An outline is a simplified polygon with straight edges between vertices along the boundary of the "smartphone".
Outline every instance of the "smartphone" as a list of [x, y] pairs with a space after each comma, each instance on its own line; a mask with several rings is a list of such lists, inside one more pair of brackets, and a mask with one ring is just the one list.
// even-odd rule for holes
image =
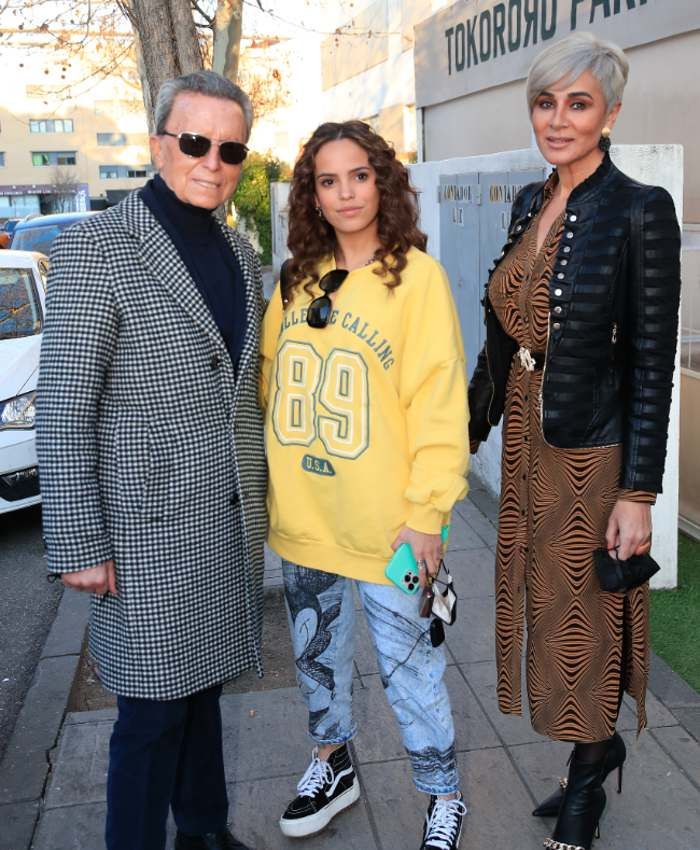
[[[385, 568], [385, 576], [405, 593], [412, 595], [420, 590], [419, 569], [409, 543], [402, 543], [395, 552]], [[441, 530], [441, 537], [443, 545], [447, 542], [449, 534], [449, 525], [444, 525]]]

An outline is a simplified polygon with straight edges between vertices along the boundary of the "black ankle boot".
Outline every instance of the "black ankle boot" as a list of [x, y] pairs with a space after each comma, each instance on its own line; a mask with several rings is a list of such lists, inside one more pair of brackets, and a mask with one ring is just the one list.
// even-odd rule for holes
[[[604, 761], [603, 774], [603, 782], [613, 770], [618, 769], [618, 783], [617, 792], [621, 794], [623, 766], [626, 758], [626, 746], [621, 736], [616, 731], [609, 741], [609, 747]], [[560, 807], [568, 780], [564, 778], [560, 782], [560, 787], [547, 798], [539, 804], [532, 813], [534, 817], [556, 817]], [[573, 756], [573, 749], [568, 763]]]
[[575, 749], [570, 765], [568, 780], [552, 837], [544, 840], [544, 847], [553, 850], [590, 850], [594, 835], [599, 833], [598, 825], [606, 803], [606, 796], [602, 784], [604, 764], [605, 759], [590, 763], [578, 760]]

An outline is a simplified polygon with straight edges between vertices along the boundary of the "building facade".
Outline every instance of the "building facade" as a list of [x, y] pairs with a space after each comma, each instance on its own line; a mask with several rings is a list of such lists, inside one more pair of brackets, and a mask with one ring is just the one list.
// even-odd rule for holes
[[700, 80], [695, 73], [700, 47], [700, 2], [694, 0], [447, 0], [378, 0], [356, 5], [352, 19], [342, 18], [343, 3], [328, 3], [335, 16], [328, 19], [342, 34], [327, 36], [321, 43], [323, 118], [334, 120], [365, 118], [409, 160], [432, 162], [528, 149], [534, 146], [525, 97], [525, 80], [531, 62], [540, 50], [575, 30], [591, 31], [624, 47], [631, 67], [622, 110], [614, 130], [613, 142], [622, 145], [682, 145], [684, 150], [683, 217], [683, 288], [681, 326], [680, 510], [682, 527], [700, 538], [700, 437], [696, 425], [700, 404], [700, 145]]
[[623, 47], [630, 62], [630, 77], [612, 139], [615, 144], [654, 145], [681, 144], [684, 152], [683, 204], [679, 212], [683, 222], [683, 284], [681, 313], [680, 500], [681, 525], [700, 540], [700, 434], [696, 426], [700, 402], [700, 146], [696, 143], [700, 135], [700, 80], [695, 73], [700, 47], [700, 4], [695, 0], [471, 0], [448, 4], [416, 26], [415, 73], [419, 160], [440, 160], [526, 148], [533, 144], [525, 97], [525, 80], [530, 64], [540, 50], [576, 30], [588, 30]]
[[0, 99], [0, 219], [64, 211], [99, 209], [120, 199], [128, 191], [143, 184], [152, 170], [144, 110], [135, 70], [126, 62], [121, 64], [119, 72], [107, 77], [96, 71], [98, 59], [66, 57], [34, 35], [26, 37], [17, 32], [3, 47], [3, 90]]

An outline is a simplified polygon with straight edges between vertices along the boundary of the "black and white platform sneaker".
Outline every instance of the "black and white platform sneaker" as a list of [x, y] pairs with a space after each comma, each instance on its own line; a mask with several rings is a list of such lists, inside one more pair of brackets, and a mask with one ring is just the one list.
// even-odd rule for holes
[[463, 821], [468, 812], [461, 793], [459, 798], [446, 800], [431, 796], [430, 802], [425, 820], [423, 839], [421, 850], [457, 850], [461, 837]]
[[327, 761], [319, 760], [317, 748], [313, 751], [311, 763], [297, 786], [298, 795], [288, 806], [279, 822], [282, 833], [290, 837], [305, 837], [321, 831], [337, 814], [357, 801], [360, 795], [360, 786], [354, 771], [347, 745], [344, 745], [332, 752]]

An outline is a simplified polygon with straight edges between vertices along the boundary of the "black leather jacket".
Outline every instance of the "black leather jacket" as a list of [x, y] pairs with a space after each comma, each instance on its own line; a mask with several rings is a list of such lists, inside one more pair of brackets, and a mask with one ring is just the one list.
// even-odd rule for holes
[[[680, 234], [673, 201], [665, 189], [640, 184], [620, 172], [606, 155], [598, 170], [571, 193], [566, 210], [566, 221], [550, 282], [550, 318], [541, 403], [544, 439], [553, 447], [576, 448], [623, 444], [621, 488], [660, 493], [665, 458], [677, 333], [680, 286]], [[487, 337], [469, 386], [471, 440], [483, 441], [503, 414], [508, 371], [518, 346], [503, 330], [488, 299], [488, 283], [484, 300]], [[530, 221], [542, 206], [544, 183], [525, 185], [514, 201], [507, 241], [497, 265], [520, 239]]]

